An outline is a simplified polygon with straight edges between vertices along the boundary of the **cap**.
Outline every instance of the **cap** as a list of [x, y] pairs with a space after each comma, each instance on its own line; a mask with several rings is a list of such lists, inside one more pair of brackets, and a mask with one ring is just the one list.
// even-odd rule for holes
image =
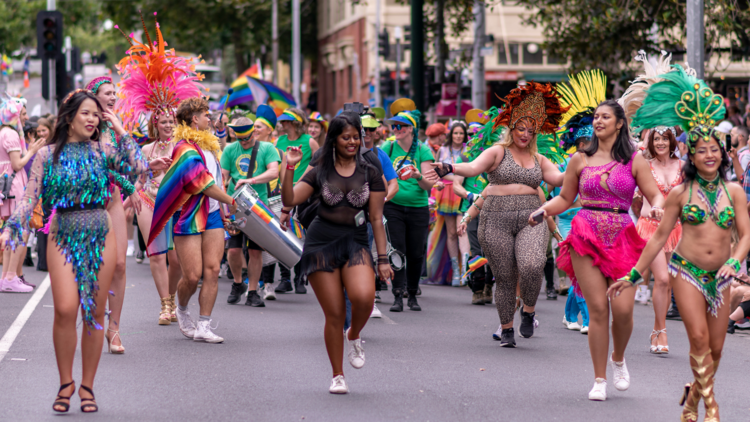
[[392, 103], [390, 107], [390, 111], [392, 116], [396, 116], [403, 111], [409, 111], [416, 110], [416, 106], [413, 100], [406, 98], [400, 98]]
[[379, 122], [373, 117], [369, 115], [363, 115], [365, 116], [361, 116], [361, 118], [362, 124], [364, 128], [377, 128], [380, 126], [380, 122]]
[[374, 107], [369, 109], [375, 114], [375, 117], [378, 121], [382, 122], [385, 118], [385, 112], [384, 108], [380, 107]]

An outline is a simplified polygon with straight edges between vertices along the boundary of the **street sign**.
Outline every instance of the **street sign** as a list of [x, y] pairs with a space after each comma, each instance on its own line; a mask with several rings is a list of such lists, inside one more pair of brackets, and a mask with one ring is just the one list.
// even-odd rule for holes
[[371, 98], [368, 100], [368, 104], [370, 108], [376, 107], [376, 102], [375, 98]]

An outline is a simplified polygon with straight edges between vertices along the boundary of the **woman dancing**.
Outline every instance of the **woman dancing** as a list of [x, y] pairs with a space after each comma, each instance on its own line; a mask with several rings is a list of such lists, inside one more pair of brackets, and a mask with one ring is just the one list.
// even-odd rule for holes
[[453, 165], [442, 163], [433, 164], [440, 172], [438, 176], [452, 171], [456, 175], [471, 177], [487, 172], [490, 185], [486, 188], [487, 196], [481, 211], [478, 232], [479, 242], [496, 278], [495, 301], [501, 324], [501, 347], [516, 347], [513, 324], [516, 307], [516, 288], [519, 283], [523, 308], [521, 312], [522, 320], [519, 331], [523, 338], [533, 337], [535, 306], [543, 278], [548, 240], [548, 232], [542, 227], [531, 227], [526, 224], [530, 214], [542, 204], [536, 190], [543, 181], [552, 186], [561, 186], [564, 176], [549, 159], [538, 153], [537, 138], [538, 133], [554, 133], [566, 108], [561, 106], [557, 92], [551, 85], [531, 82], [525, 86], [516, 88], [504, 100], [507, 106], [494, 120], [494, 127], [505, 126], [509, 128], [498, 145], [489, 148], [472, 162]]
[[[0, 239], [0, 244], [14, 249], [23, 244], [33, 210], [40, 197], [46, 209], [56, 209], [56, 214], [52, 219], [47, 254], [55, 314], [53, 336], [61, 386], [53, 408], [56, 412], [67, 412], [75, 389], [72, 372], [77, 340], [76, 321], [79, 307], [89, 333], [81, 336], [83, 374], [79, 392], [82, 412], [96, 412], [98, 408], [92, 389], [102, 349], [105, 306], [115, 266], [117, 246], [111, 219], [106, 210], [107, 203], [111, 198], [109, 170], [129, 175], [144, 174], [148, 167], [137, 146], [110, 111], [105, 111], [92, 93], [86, 90], [77, 90], [67, 96], [61, 105], [56, 126], [48, 145], [39, 151], [34, 161], [28, 186], [22, 202], [17, 207]], [[118, 146], [99, 140], [104, 121], [111, 123]]]
[[[682, 227], [678, 220], [663, 248], [664, 254], [655, 257], [649, 268], [654, 276], [653, 301], [655, 318], [653, 330], [650, 337], [650, 352], [656, 354], [669, 354], [666, 329], [666, 314], [670, 304], [671, 293], [667, 268], [668, 257], [674, 250], [681, 237]], [[652, 159], [648, 160], [652, 174], [661, 193], [665, 199], [671, 190], [682, 183], [681, 161], [675, 155], [677, 145], [675, 128], [666, 126], [657, 126], [649, 132], [646, 148]], [[649, 217], [651, 208], [647, 200], [643, 202], [636, 228], [640, 236], [647, 242], [656, 231], [661, 222]], [[634, 208], [637, 208], [637, 200]]]
[[[646, 160], [636, 152], [630, 137], [624, 109], [614, 100], [606, 100], [595, 109], [593, 122], [594, 134], [588, 147], [572, 157], [568, 165], [561, 193], [533, 214], [557, 215], [569, 209], [579, 194], [582, 208], [574, 218], [567, 238], [561, 245], [560, 255], [557, 260], [558, 266], [568, 274], [575, 288], [576, 294], [582, 294], [588, 306], [590, 320], [588, 341], [594, 367], [595, 383], [589, 395], [589, 400], [606, 400], [606, 366], [609, 343], [609, 305], [606, 294], [607, 287], [626, 274], [631, 263], [636, 261], [645, 243], [638, 234], [628, 214], [636, 184], [652, 204], [652, 217], [660, 218], [664, 199], [657, 188]], [[614, 350], [609, 360], [613, 368], [616, 388], [621, 391], [627, 390], [630, 384], [624, 354], [633, 326], [634, 291], [611, 301]], [[529, 225], [536, 225], [533, 215], [529, 219]]]
[[[344, 112], [332, 120], [321, 154], [313, 162], [314, 168], [306, 173], [296, 187], [289, 183], [282, 184], [282, 200], [285, 207], [300, 205], [314, 194], [321, 196], [318, 214], [308, 228], [301, 260], [301, 273], [307, 276], [325, 315], [325, 343], [333, 371], [333, 378], [329, 391], [335, 394], [349, 393], [342, 368], [343, 346], [342, 334], [346, 313], [344, 288], [352, 305], [351, 327], [344, 333], [350, 345], [349, 360], [351, 365], [359, 370], [366, 362], [360, 334], [371, 314], [375, 296], [375, 277], [367, 230], [367, 216], [372, 227], [378, 253], [378, 274], [385, 279], [392, 278], [393, 274], [386, 252], [386, 238], [382, 220], [386, 189], [381, 172], [362, 158], [361, 147], [363, 130], [359, 116], [349, 112]], [[303, 154], [300, 147], [289, 147], [285, 153], [287, 178], [293, 178], [296, 164], [302, 160]]]
[[[683, 168], [684, 184], [669, 193], [662, 221], [646, 246], [640, 258], [628, 275], [610, 287], [607, 294], [612, 298], [633, 294], [632, 286], [643, 281], [641, 274], [661, 252], [670, 239], [672, 229], [679, 219], [683, 224], [682, 238], [669, 260], [670, 281], [687, 332], [690, 345], [690, 365], [694, 375], [694, 382], [686, 386], [681, 404], [684, 404], [681, 421], [697, 422], [698, 416], [698, 404], [702, 398], [705, 406], [705, 421], [719, 422], [719, 408], [714, 396], [714, 378], [720, 362], [730, 308], [723, 305], [729, 298], [729, 286], [733, 276], [740, 271], [740, 260], [745, 259], [750, 248], [750, 220], [746, 211], [747, 203], [743, 189], [738, 185], [725, 182], [730, 159], [714, 131], [715, 124], [722, 119], [725, 111], [722, 97], [716, 94], [702, 81], [689, 74], [679, 66], [674, 66], [678, 71], [663, 75], [664, 81], [655, 84], [649, 91], [643, 105], [633, 119], [633, 127], [651, 127], [651, 122], [658, 121], [666, 125], [680, 125], [688, 134], [688, 159]], [[735, 226], [740, 239], [732, 249], [731, 230]]]

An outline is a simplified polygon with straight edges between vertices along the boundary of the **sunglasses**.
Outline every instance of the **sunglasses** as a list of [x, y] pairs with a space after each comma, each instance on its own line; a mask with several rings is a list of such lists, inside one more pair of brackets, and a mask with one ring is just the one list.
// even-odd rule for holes
[[396, 131], [400, 131], [404, 126], [405, 125], [399, 124], [393, 124], [391, 127], [392, 129]]
[[367, 132], [374, 132], [379, 128], [370, 128], [366, 127], [363, 129]]
[[241, 142], [245, 142], [248, 141], [252, 139], [252, 135], [244, 138], [239, 138], [238, 136], [237, 141]]

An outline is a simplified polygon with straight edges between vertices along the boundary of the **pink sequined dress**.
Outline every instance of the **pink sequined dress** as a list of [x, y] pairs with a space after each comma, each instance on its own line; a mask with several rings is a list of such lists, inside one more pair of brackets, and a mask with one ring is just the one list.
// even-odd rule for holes
[[[561, 242], [560, 254], [557, 260], [558, 267], [568, 274], [578, 295], [582, 296], [572, 265], [570, 253], [571, 248], [579, 255], [592, 257], [594, 264], [604, 276], [615, 280], [626, 275], [637, 262], [646, 243], [639, 235], [631, 218], [627, 212], [631, 205], [636, 185], [636, 181], [632, 174], [632, 164], [635, 158], [635, 153], [626, 165], [614, 161], [601, 166], [587, 166], [582, 170], [579, 180], [579, 193], [583, 207], [572, 220], [570, 232], [565, 241]], [[608, 209], [600, 211], [592, 208]]]

